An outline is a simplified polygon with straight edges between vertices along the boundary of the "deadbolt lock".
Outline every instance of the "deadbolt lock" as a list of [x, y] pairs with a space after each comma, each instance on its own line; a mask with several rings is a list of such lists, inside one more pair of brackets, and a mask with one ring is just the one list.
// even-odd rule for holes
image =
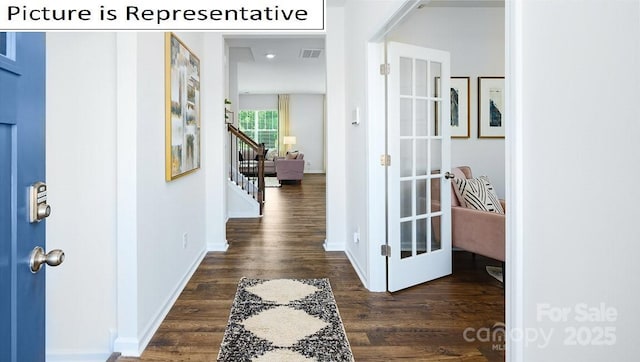
[[47, 203], [47, 185], [43, 182], [35, 182], [30, 188], [30, 222], [33, 223], [39, 222], [44, 219], [51, 215], [51, 207]]

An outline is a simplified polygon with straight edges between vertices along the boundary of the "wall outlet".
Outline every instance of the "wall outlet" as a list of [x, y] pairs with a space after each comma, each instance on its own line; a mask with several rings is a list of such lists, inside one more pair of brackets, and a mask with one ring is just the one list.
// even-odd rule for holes
[[357, 244], [360, 240], [360, 230], [359, 226], [358, 226], [356, 231], [353, 234], [353, 242]]
[[188, 245], [188, 234], [186, 231], [182, 236], [182, 245], [183, 249], [186, 249]]

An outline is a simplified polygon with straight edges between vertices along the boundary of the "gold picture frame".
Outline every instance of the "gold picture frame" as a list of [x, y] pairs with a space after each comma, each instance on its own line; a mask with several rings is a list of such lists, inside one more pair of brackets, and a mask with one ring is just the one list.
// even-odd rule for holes
[[200, 168], [201, 160], [201, 140], [200, 87], [200, 59], [173, 33], [165, 33], [165, 42], [165, 138], [166, 181], [170, 181], [193, 172]]

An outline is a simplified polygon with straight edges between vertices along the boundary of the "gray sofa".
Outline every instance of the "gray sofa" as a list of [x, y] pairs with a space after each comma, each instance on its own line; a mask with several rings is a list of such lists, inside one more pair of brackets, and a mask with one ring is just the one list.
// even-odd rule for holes
[[[256, 154], [251, 150], [244, 150], [239, 153], [239, 171], [244, 174], [251, 175], [257, 172], [258, 161], [256, 159]], [[282, 157], [278, 157], [276, 153], [271, 152], [271, 154], [267, 149], [267, 154], [265, 158], [264, 165], [265, 176], [275, 176], [276, 172], [276, 160]]]

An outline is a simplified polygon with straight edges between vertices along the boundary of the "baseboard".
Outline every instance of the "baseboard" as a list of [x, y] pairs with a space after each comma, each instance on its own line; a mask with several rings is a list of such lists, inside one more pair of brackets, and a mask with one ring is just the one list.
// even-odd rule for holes
[[141, 344], [139, 338], [125, 338], [119, 337], [114, 341], [113, 347], [114, 353], [121, 353], [122, 356], [139, 357], [144, 349], [144, 347], [141, 348]]
[[325, 239], [323, 246], [326, 252], [327, 251], [345, 251], [345, 247], [344, 243], [329, 243], [327, 239]]
[[100, 352], [90, 351], [68, 350], [55, 350], [57, 351], [46, 352], [46, 362], [71, 362], [75, 361], [88, 362], [103, 362], [107, 361], [111, 357], [111, 353]]
[[304, 174], [325, 174], [325, 171], [323, 170], [308, 170], [304, 171]]
[[356, 260], [350, 252], [349, 250], [345, 250], [345, 253], [347, 257], [352, 265], [353, 268], [361, 281], [363, 285], [366, 289], [369, 289], [368, 281]]
[[[162, 307], [157, 315], [141, 332], [138, 339], [130, 338], [118, 338], [114, 344], [114, 352], [119, 352], [124, 356], [139, 357], [142, 353], [159, 327], [166, 317], [169, 312], [206, 255], [207, 250], [202, 250], [200, 254], [196, 259]], [[104, 361], [110, 356], [108, 355], [101, 360]]]
[[257, 212], [229, 212], [229, 219], [248, 218], [260, 218], [263, 216], [259, 214], [259, 208]]
[[148, 344], [156, 331], [160, 326], [175, 303], [191, 278], [206, 255], [206, 250], [202, 250], [200, 254], [183, 277], [179, 284], [167, 301], [161, 311], [153, 321], [143, 330], [140, 353], [141, 354]]
[[223, 240], [225, 241], [222, 243], [208, 243], [207, 246], [207, 251], [214, 251], [223, 252], [227, 250], [229, 246], [227, 240]]

